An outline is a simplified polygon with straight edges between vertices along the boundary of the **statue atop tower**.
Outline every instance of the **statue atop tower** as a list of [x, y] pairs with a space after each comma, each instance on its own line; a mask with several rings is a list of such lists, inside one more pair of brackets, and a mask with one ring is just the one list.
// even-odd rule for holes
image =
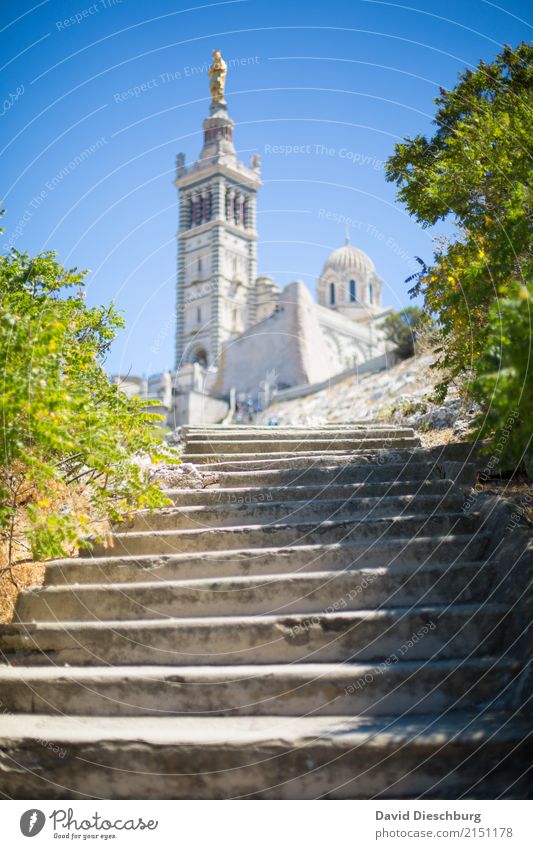
[[210, 79], [211, 107], [212, 112], [219, 106], [227, 106], [224, 96], [225, 83], [227, 72], [227, 66], [219, 50], [213, 50], [213, 62], [208, 72]]

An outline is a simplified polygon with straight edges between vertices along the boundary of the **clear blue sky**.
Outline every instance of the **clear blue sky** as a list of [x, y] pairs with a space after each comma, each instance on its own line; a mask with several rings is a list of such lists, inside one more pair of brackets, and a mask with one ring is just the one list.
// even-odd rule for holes
[[344, 240], [343, 219], [352, 219], [351, 240], [371, 256], [385, 282], [384, 301], [398, 308], [409, 303], [404, 282], [412, 255], [430, 258], [432, 233], [420, 230], [395, 200], [394, 187], [384, 181], [383, 163], [401, 137], [429, 131], [439, 86], [452, 87], [461, 69], [492, 58], [505, 42], [513, 45], [532, 36], [525, 0], [425, 0], [408, 0], [405, 4], [372, 0], [331, 0], [324, 2], [241, 0], [214, 3], [170, 0], [3, 0], [1, 7], [2, 105], [1, 168], [6, 230], [0, 242], [35, 252], [53, 247], [66, 264], [89, 268], [88, 299], [92, 304], [114, 300], [128, 320], [106, 364], [110, 371], [150, 373], [173, 365], [177, 198], [172, 184], [176, 154], [183, 150], [190, 163], [201, 148], [201, 125], [210, 105], [205, 69], [216, 46], [231, 64], [226, 89], [230, 114], [236, 122], [235, 143], [245, 161], [254, 151], [262, 155], [263, 186], [258, 198], [259, 270], [284, 284], [302, 278], [313, 292], [325, 257]]

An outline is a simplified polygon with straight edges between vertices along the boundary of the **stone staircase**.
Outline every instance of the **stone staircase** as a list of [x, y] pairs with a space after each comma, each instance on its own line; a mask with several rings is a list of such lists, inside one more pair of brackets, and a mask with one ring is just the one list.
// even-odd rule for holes
[[13, 798], [468, 798], [525, 797], [532, 750], [525, 714], [527, 684], [523, 671], [524, 618], [518, 603], [524, 592], [527, 550], [522, 546], [504, 559], [496, 512], [465, 511], [461, 481], [473, 477], [469, 462], [447, 462], [420, 448], [412, 430], [355, 424], [315, 428], [210, 427], [185, 429], [185, 459], [217, 474], [218, 483], [204, 490], [168, 490], [174, 506], [150, 513], [140, 512], [114, 530], [112, 549], [97, 545], [77, 558], [49, 563], [44, 586], [21, 594], [14, 623], [0, 629], [4, 665], [0, 667], [0, 792]]

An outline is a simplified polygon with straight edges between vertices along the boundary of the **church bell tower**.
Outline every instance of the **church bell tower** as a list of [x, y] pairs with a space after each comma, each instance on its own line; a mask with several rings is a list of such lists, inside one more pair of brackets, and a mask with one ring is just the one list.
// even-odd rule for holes
[[224, 91], [227, 67], [219, 51], [215, 50], [209, 71], [211, 99], [209, 116], [203, 121], [204, 143], [198, 160], [187, 168], [183, 154], [178, 154], [176, 184], [179, 196], [176, 359], [176, 368], [196, 362], [203, 366], [217, 366], [222, 344], [241, 333], [255, 321], [256, 307], [255, 288], [257, 269], [256, 198], [260, 182], [259, 156], [253, 156], [249, 168], [239, 161], [233, 143], [234, 123], [228, 115]]

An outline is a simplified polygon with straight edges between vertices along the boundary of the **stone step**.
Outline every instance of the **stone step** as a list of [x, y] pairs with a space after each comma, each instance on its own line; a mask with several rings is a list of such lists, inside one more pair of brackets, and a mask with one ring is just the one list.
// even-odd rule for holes
[[472, 711], [441, 716], [377, 717], [102, 717], [64, 717], [30, 714], [0, 716], [0, 794], [13, 799], [223, 799], [235, 798], [288, 799], [465, 798], [528, 797], [523, 765], [532, 762], [533, 748], [527, 722], [509, 718], [508, 714]]
[[450, 566], [420, 566], [416, 570], [396, 567], [310, 573], [177, 581], [131, 583], [127, 585], [105, 583], [38, 588], [22, 592], [17, 601], [15, 621], [22, 623], [149, 619], [162, 618], [304, 613], [315, 613], [417, 605], [430, 603], [481, 602], [489, 598], [493, 589], [503, 580], [502, 570], [482, 563]]
[[504, 691], [518, 673], [517, 664], [504, 658], [474, 658], [439, 661], [400, 661], [383, 664], [304, 664], [251, 666], [181, 667], [168, 668], [155, 666], [123, 667], [0, 667], [0, 684], [4, 713], [91, 715], [96, 716], [163, 716], [167, 715], [210, 716], [232, 715], [289, 716], [328, 715], [364, 716], [399, 715], [408, 711], [413, 714], [473, 709], [492, 702], [495, 693]]
[[296, 500], [275, 502], [271, 501], [237, 504], [220, 502], [215, 506], [195, 506], [167, 508], [156, 511], [138, 511], [113, 527], [117, 532], [126, 531], [168, 530], [223, 527], [239, 525], [305, 521], [320, 523], [325, 520], [345, 520], [416, 514], [459, 511], [466, 498], [459, 490], [451, 494], [388, 496], [367, 498]]
[[475, 604], [429, 605], [334, 613], [189, 618], [61, 623], [13, 624], [0, 626], [0, 637], [5, 658], [13, 665], [41, 664], [68, 665], [108, 664], [229, 665], [311, 662], [384, 662], [407, 646], [408, 660], [435, 659], [495, 655], [504, 650], [507, 638], [506, 624], [510, 617], [510, 607], [491, 603]]
[[[411, 428], [399, 431], [382, 430], [378, 431], [336, 431], [311, 433], [302, 431], [286, 432], [272, 431], [268, 433], [255, 433], [241, 432], [234, 435], [218, 434], [207, 434], [189, 435], [185, 437], [182, 444], [189, 448], [196, 445], [221, 445], [226, 450], [233, 450], [233, 447], [245, 446], [251, 450], [251, 446], [258, 445], [261, 451], [265, 445], [270, 451], [286, 449], [290, 451], [308, 447], [312, 448], [316, 443], [317, 448], [324, 447], [343, 448], [336, 442], [349, 443], [366, 443], [367, 440], [378, 441], [386, 448], [392, 443], [406, 439], [411, 440], [419, 438]], [[283, 445], [283, 449], [272, 447], [279, 444]]]
[[203, 489], [166, 489], [165, 494], [177, 506], [199, 506], [253, 504], [264, 504], [281, 501], [312, 501], [316, 499], [348, 499], [362, 497], [376, 497], [420, 495], [451, 495], [458, 492], [464, 496], [461, 489], [452, 480], [436, 479], [430, 480], [397, 481], [377, 483], [330, 484], [318, 485], [300, 485], [280, 487], [211, 487]]
[[339, 543], [345, 541], [367, 539], [369, 545], [377, 539], [387, 536], [402, 537], [420, 535], [466, 534], [474, 532], [479, 522], [478, 514], [464, 515], [461, 511], [433, 515], [419, 514], [341, 521], [301, 522], [263, 525], [248, 525], [217, 528], [112, 533], [110, 548], [101, 543], [95, 543], [91, 553], [96, 556], [116, 556], [140, 554], [161, 554], [216, 551], [271, 546], [279, 547], [318, 543]]
[[[189, 455], [183, 454], [181, 458], [183, 462], [199, 463], [205, 471], [247, 471], [256, 474], [263, 470], [297, 470], [304, 469], [321, 471], [334, 469], [338, 475], [345, 468], [366, 469], [368, 474], [371, 467], [375, 469], [380, 480], [392, 480], [396, 477], [386, 477], [382, 474], [394, 474], [394, 467], [405, 468], [404, 477], [413, 479], [408, 472], [416, 465], [416, 458], [409, 458], [396, 451], [382, 456], [363, 452], [359, 454], [339, 454], [322, 452], [318, 454], [279, 456], [275, 458], [247, 459], [239, 459], [239, 455], [229, 455], [227, 459], [219, 459], [211, 463], [205, 455]], [[437, 461], [423, 464], [426, 471], [431, 473], [431, 469], [442, 469], [441, 465]], [[442, 472], [435, 477], [446, 477]], [[383, 468], [387, 469], [385, 473], [381, 472]], [[392, 455], [395, 459], [387, 459]]]
[[[438, 462], [418, 462], [414, 460], [377, 463], [374, 457], [365, 462], [352, 462], [353, 458], [348, 462], [336, 465], [332, 461], [310, 465], [308, 459], [294, 459], [287, 465], [270, 461], [260, 461], [257, 468], [250, 462], [214, 465], [220, 488], [255, 486], [281, 486], [371, 483], [390, 483], [403, 481], [434, 480], [448, 478], [443, 465]], [[473, 464], [461, 464], [462, 475], [475, 479], [475, 468]], [[204, 470], [209, 470], [208, 466], [203, 466]]]
[[416, 437], [395, 437], [384, 438], [368, 437], [356, 439], [340, 438], [332, 438], [320, 439], [316, 437], [303, 437], [291, 439], [279, 437], [275, 439], [238, 440], [192, 439], [188, 438], [185, 444], [185, 454], [189, 456], [206, 455], [214, 456], [239, 455], [243, 458], [266, 457], [274, 457], [279, 454], [284, 455], [288, 454], [292, 455], [301, 453], [314, 454], [328, 453], [337, 451], [347, 453], [354, 451], [367, 449], [400, 448], [408, 448], [420, 446], [420, 440]]
[[414, 429], [410, 427], [397, 427], [381, 423], [371, 427], [361, 424], [334, 424], [326, 426], [313, 427], [297, 426], [259, 427], [251, 425], [218, 428], [214, 427], [205, 429], [186, 426], [182, 427], [180, 435], [183, 442], [199, 439], [213, 439], [229, 441], [242, 441], [258, 439], [264, 440], [284, 438], [292, 439], [301, 437], [317, 438], [321, 439], [339, 436], [345, 438], [363, 438], [367, 437], [380, 438], [412, 437], [416, 435]]
[[251, 463], [254, 467], [261, 468], [265, 462], [277, 462], [288, 464], [304, 460], [314, 460], [320, 465], [329, 460], [339, 464], [352, 463], [367, 456], [374, 462], [378, 462], [378, 456], [368, 452], [381, 450], [396, 451], [414, 448], [418, 445], [418, 441], [404, 439], [386, 444], [370, 444], [370, 440], [364, 444], [355, 445], [350, 449], [323, 448], [319, 450], [302, 446], [300, 450], [270, 451], [257, 452], [247, 449], [246, 443], [232, 447], [245, 450], [226, 451], [222, 448], [219, 452], [200, 453], [195, 452], [193, 447], [187, 449], [180, 455], [182, 461], [201, 465], [227, 463]]
[[282, 548], [272, 547], [226, 551], [158, 555], [82, 557], [66, 558], [48, 563], [45, 575], [45, 585], [99, 583], [124, 583], [154, 580], [158, 581], [189, 580], [238, 576], [283, 574], [297, 572], [309, 572], [390, 566], [404, 566], [414, 570], [421, 564], [448, 564], [465, 560], [475, 561], [482, 557], [489, 543], [487, 532], [474, 535], [422, 536], [411, 538], [380, 538], [369, 545], [367, 541], [306, 545]]

